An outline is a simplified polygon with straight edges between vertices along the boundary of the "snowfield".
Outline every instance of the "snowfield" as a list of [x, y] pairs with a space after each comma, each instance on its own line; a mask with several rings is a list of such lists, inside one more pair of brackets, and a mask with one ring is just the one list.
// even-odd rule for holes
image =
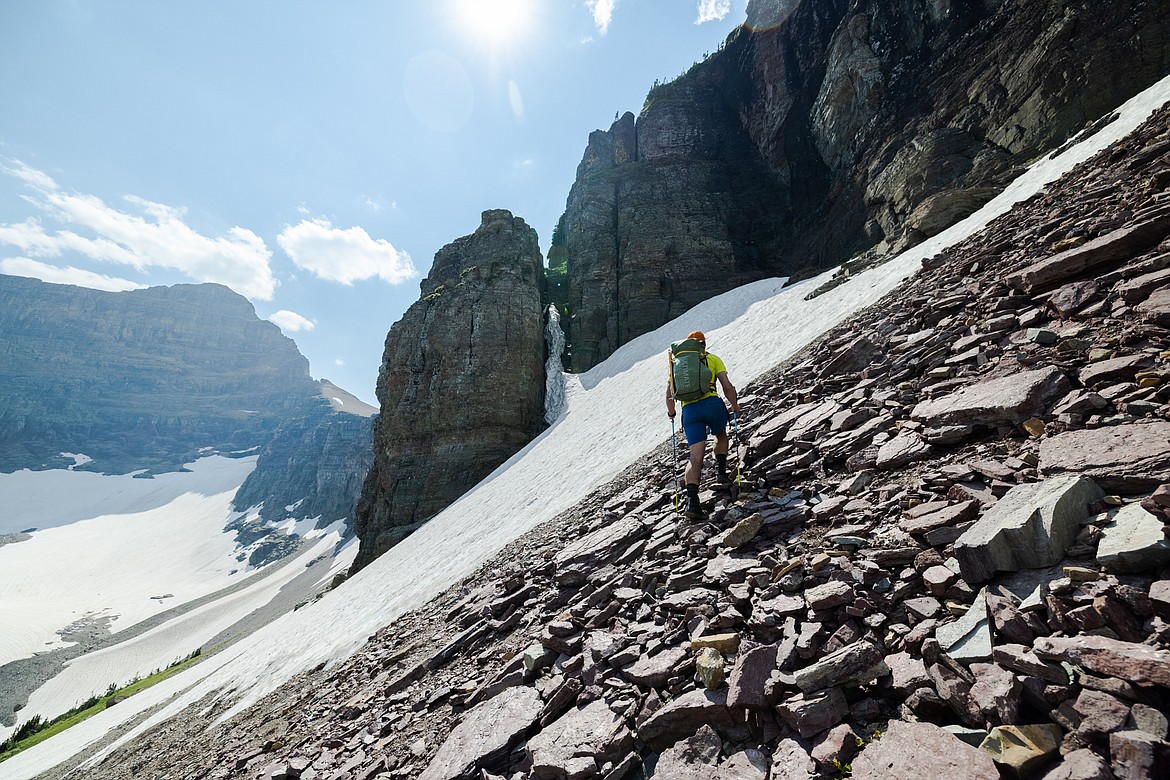
[[671, 323], [628, 344], [590, 372], [566, 378], [567, 409], [552, 427], [436, 518], [323, 599], [278, 620], [216, 656], [19, 755], [2, 765], [5, 777], [15, 780], [32, 777], [88, 746], [117, 725], [156, 704], [171, 701], [120, 738], [117, 745], [137, 735], [211, 691], [224, 691], [236, 696], [236, 709], [246, 707], [297, 673], [323, 661], [335, 663], [353, 653], [377, 629], [462, 579], [511, 541], [575, 503], [661, 443], [671, 434], [663, 405], [664, 353], [670, 342], [697, 328], [705, 331], [711, 350], [726, 361], [732, 381], [740, 388], [858, 310], [874, 303], [919, 269], [921, 260], [972, 234], [1064, 172], [1130, 132], [1170, 98], [1170, 77], [1125, 104], [1117, 121], [1054, 159], [1043, 159], [977, 214], [881, 267], [868, 271], [811, 302], [804, 295], [831, 277], [832, 273], [786, 289], [780, 279], [751, 284], [701, 304]]
[[110, 630], [115, 632], [177, 605], [208, 594], [246, 576], [245, 565], [236, 560], [235, 532], [224, 532], [232, 497], [256, 464], [256, 457], [233, 459], [215, 456], [187, 465], [192, 471], [162, 474], [149, 479], [62, 470], [0, 474], [0, 493], [7, 507], [0, 521], [0, 534], [38, 528], [29, 540], [0, 547], [0, 638], [0, 664], [67, 644], [55, 633], [81, 618], [111, 617]]

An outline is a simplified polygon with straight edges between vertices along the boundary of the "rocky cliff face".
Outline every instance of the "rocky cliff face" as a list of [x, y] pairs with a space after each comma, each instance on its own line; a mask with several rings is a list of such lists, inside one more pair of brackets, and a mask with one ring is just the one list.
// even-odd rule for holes
[[94, 460], [80, 467], [115, 474], [139, 469], [174, 470], [195, 459], [202, 447], [230, 452], [264, 445], [283, 420], [306, 413], [319, 394], [306, 360], [274, 324], [257, 318], [250, 302], [225, 287], [213, 284], [172, 286], [114, 293], [0, 275], [0, 467], [3, 471], [71, 466], [59, 453], [83, 453]]
[[349, 396], [345, 410], [336, 409], [330, 398], [349, 395], [323, 379], [320, 399], [302, 415], [285, 420], [262, 449], [255, 469], [241, 487], [233, 500], [233, 508], [240, 512], [259, 505], [259, 520], [266, 525], [280, 522], [289, 518], [318, 518], [318, 528], [343, 519], [352, 530], [354, 512], [363, 480], [373, 463], [373, 420], [376, 410]]
[[257, 512], [242, 516], [234, 525], [241, 548], [267, 536], [271, 542], [250, 563], [270, 562], [295, 548], [299, 539], [272, 527], [287, 518], [318, 518], [321, 525], [352, 518], [362, 479], [372, 463], [372, 416], [375, 410], [330, 383], [311, 380], [307, 361], [274, 324], [258, 319], [249, 301], [220, 285], [180, 285], [114, 293], [0, 275], [0, 471], [74, 466], [68, 452], [93, 458], [75, 468], [111, 473], [172, 471], [210, 452], [260, 454], [255, 468], [238, 492], [233, 505], [240, 513], [257, 506]]
[[529, 441], [543, 428], [544, 344], [541, 295], [542, 261], [535, 231], [505, 210], [484, 211], [479, 229], [439, 250], [429, 276], [422, 283], [422, 296], [389, 331], [376, 391], [382, 409], [374, 428], [374, 464], [366, 480], [357, 510], [356, 528], [361, 544], [354, 570], [365, 565], [456, 499]]
[[986, 202], [1031, 158], [1057, 145], [1170, 68], [1170, 19], [1159, 1], [1141, 0], [1105, 6], [1087, 1], [1006, 3], [995, 0], [817, 0], [752, 0], [746, 25], [728, 37], [726, 45], [675, 81], [652, 88], [638, 119], [627, 113], [608, 130], [592, 133], [558, 230], [568, 260], [571, 369], [585, 371], [630, 339], [662, 324], [709, 296], [768, 275], [807, 275], [875, 245], [881, 252], [904, 247], [940, 231]]

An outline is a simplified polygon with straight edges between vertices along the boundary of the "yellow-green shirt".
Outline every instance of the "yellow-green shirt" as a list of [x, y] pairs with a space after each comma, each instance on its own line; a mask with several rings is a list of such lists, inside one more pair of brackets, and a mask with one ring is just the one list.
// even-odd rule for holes
[[[726, 372], [726, 367], [721, 359], [711, 353], [705, 353], [704, 359], [712, 375], [712, 387], [710, 391], [694, 401], [684, 401], [680, 400], [676, 401], [680, 406], [684, 406], [688, 403], [693, 403], [717, 395], [718, 382], [717, 378], [720, 373]], [[668, 376], [668, 387], [673, 395], [673, 386], [670, 378]]]

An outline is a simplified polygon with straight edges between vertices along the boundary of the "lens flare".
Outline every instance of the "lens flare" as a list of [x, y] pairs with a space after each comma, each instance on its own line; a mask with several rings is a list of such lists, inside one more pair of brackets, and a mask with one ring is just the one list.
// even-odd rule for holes
[[460, 0], [457, 9], [462, 23], [474, 37], [493, 45], [505, 44], [517, 38], [529, 24], [531, 17], [531, 0]]

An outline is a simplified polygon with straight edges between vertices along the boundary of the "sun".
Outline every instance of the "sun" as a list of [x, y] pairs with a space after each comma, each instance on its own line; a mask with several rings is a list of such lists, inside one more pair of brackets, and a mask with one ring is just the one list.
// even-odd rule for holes
[[461, 22], [471, 35], [482, 42], [495, 46], [499, 46], [511, 42], [521, 35], [530, 22], [532, 13], [531, 0], [458, 0], [457, 11]]

